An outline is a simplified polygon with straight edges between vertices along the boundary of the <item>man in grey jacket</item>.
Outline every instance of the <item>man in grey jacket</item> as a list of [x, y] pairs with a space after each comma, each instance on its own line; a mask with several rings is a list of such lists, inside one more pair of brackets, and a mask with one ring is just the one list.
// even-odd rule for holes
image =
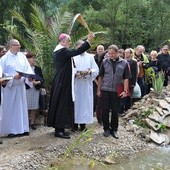
[[[106, 137], [107, 137], [111, 134], [114, 138], [118, 139], [119, 137], [117, 132], [118, 128], [118, 115], [120, 102], [120, 98], [125, 98], [128, 94], [128, 80], [130, 77], [130, 71], [129, 66], [126, 60], [123, 59], [118, 56], [118, 47], [115, 45], [110, 45], [108, 48], [108, 54], [107, 52], [108, 57], [104, 59], [101, 65], [99, 73], [98, 86], [97, 94], [98, 96], [102, 96], [103, 104], [103, 108], [102, 117], [104, 133], [102, 134]], [[109, 123], [109, 114], [111, 108], [111, 123]]]

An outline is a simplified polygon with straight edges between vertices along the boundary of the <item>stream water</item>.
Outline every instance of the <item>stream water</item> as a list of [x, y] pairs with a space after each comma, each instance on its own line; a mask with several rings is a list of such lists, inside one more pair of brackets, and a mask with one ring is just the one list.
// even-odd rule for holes
[[67, 160], [62, 163], [59, 163], [59, 165], [58, 169], [61, 170], [170, 170], [170, 147], [162, 147], [152, 151], [147, 152], [143, 152], [135, 155], [129, 159], [127, 160], [122, 160], [122, 162], [118, 164], [106, 165], [105, 165], [101, 163], [96, 163], [95, 161], [94, 165], [90, 166], [90, 160], [84, 159], [86, 160], [75, 159], [71, 160]]

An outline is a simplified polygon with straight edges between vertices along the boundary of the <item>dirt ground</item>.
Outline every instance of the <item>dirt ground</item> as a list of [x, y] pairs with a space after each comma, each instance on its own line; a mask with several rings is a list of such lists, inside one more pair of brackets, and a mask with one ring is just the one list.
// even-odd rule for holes
[[[31, 130], [29, 136], [19, 137], [13, 138], [5, 137], [1, 137], [4, 143], [0, 145], [0, 170], [27, 169], [40, 169], [39, 166], [41, 164], [47, 164], [51, 157], [59, 157], [55, 153], [59, 154], [60, 150], [55, 148], [61, 148], [61, 146], [67, 146], [71, 145], [80, 134], [80, 132], [71, 134], [71, 139], [63, 139], [54, 137], [54, 129], [47, 127], [43, 125], [39, 125], [37, 130]], [[88, 126], [89, 129], [93, 126], [94, 129], [92, 137], [92, 140], [88, 146], [87, 153], [91, 157], [105, 157], [110, 150], [114, 150], [117, 152], [121, 152], [121, 154], [132, 154], [137, 151], [146, 148], [147, 144], [143, 141], [141, 141], [133, 134], [126, 131], [124, 127], [124, 122], [120, 119], [119, 132], [120, 138], [117, 140], [110, 136], [109, 138], [103, 137], [103, 130], [102, 126], [98, 124], [95, 119], [94, 125]], [[31, 163], [34, 158], [34, 164], [37, 167], [31, 168], [29, 166], [33, 167], [32, 163]], [[26, 162], [23, 167], [22, 162]]]

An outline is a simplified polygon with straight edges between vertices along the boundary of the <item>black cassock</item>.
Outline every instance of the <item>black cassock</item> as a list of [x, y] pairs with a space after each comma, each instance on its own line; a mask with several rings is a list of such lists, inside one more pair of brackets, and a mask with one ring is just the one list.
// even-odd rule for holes
[[78, 55], [90, 48], [89, 42], [85, 42], [81, 47], [77, 49], [73, 49], [63, 48], [58, 50], [54, 52], [54, 56], [55, 74], [54, 79], [52, 85], [50, 98], [49, 109], [47, 119], [47, 124], [49, 127], [58, 128], [69, 128], [73, 125], [74, 121], [74, 114], [73, 107], [74, 105], [72, 99], [72, 90], [71, 86], [72, 74], [72, 70], [71, 57]]

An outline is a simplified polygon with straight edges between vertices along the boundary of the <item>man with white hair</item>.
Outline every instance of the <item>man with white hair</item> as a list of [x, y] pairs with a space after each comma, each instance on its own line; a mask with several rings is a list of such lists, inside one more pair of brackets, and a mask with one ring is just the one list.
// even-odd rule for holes
[[94, 37], [93, 32], [89, 34], [86, 41], [82, 44], [80, 48], [76, 49], [69, 49], [69, 48], [71, 44], [71, 39], [69, 35], [64, 33], [62, 33], [59, 37], [59, 43], [56, 47], [54, 51], [54, 58], [55, 72], [54, 79], [52, 84], [50, 100], [49, 109], [47, 120], [47, 126], [55, 128], [55, 137], [63, 138], [66, 139], [70, 139], [70, 134], [67, 132], [65, 132], [65, 128], [71, 128], [73, 125], [74, 120], [73, 119], [73, 109], [72, 92], [72, 88], [71, 84], [72, 80], [72, 63], [71, 58], [82, 53], [88, 49], [90, 48], [90, 43], [93, 39]]
[[[94, 99], [94, 112], [96, 112], [96, 117], [99, 124], [102, 125], [102, 98], [101, 96], [97, 96], [97, 94], [98, 82], [97, 84], [98, 76], [93, 82]], [[97, 64], [100, 69], [100, 67], [102, 62], [106, 54], [106, 52], [103, 45], [98, 45], [96, 49], [96, 55], [94, 57], [95, 61]]]
[[28, 114], [27, 107], [26, 94], [25, 83], [25, 79], [22, 75], [17, 72], [18, 71], [29, 74], [34, 74], [26, 57], [21, 51], [20, 53], [20, 47], [21, 47], [20, 43], [17, 39], [13, 39], [9, 41], [9, 49], [7, 53], [1, 58], [1, 64], [3, 72], [5, 75], [14, 77], [13, 78], [13, 79], [8, 81], [5, 88], [3, 88], [3, 97], [2, 110], [2, 114], [1, 129], [0, 134], [6, 134], [10, 137], [24, 136], [29, 135], [29, 127]]
[[145, 69], [147, 69], [147, 65], [149, 62], [148, 57], [143, 53], [144, 51], [144, 46], [142, 45], [138, 45], [136, 48], [136, 50], [134, 54], [134, 57], [137, 61], [137, 63], [139, 67], [138, 79], [137, 81], [141, 89], [141, 91], [142, 97], [147, 94], [148, 88], [147, 90], [147, 86], [145, 80]]

